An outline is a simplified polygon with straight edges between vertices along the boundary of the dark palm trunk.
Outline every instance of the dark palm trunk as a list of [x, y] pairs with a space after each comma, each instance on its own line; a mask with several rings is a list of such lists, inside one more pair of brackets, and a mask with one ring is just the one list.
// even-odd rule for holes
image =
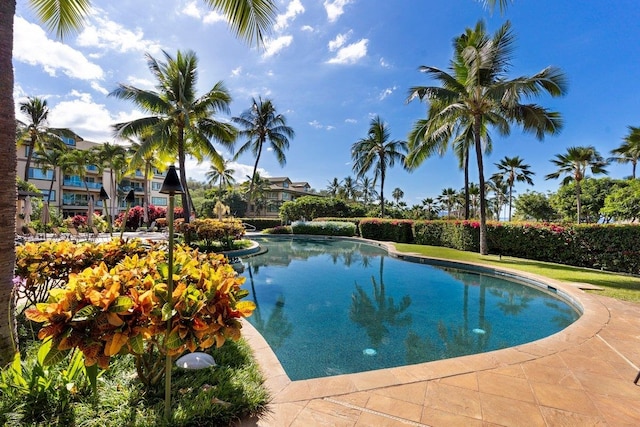
[[189, 204], [188, 189], [185, 165], [186, 161], [186, 157], [184, 147], [184, 130], [180, 129], [178, 132], [178, 154], [179, 160], [180, 178], [182, 186], [184, 191], [181, 195], [181, 201], [183, 209], [183, 216], [185, 223], [189, 223], [190, 221], [191, 212]]
[[576, 180], [576, 189], [577, 209], [577, 223], [580, 224], [581, 220], [581, 191], [580, 180]]
[[482, 256], [488, 254], [486, 219], [485, 181], [483, 170], [483, 165], [482, 150], [480, 138], [481, 121], [479, 116], [474, 116], [474, 131], [475, 145], [477, 160], [479, 178], [480, 206], [480, 224], [479, 231], [480, 235], [479, 242], [479, 252]]
[[509, 184], [509, 213], [508, 218], [510, 222], [512, 218], [512, 190], [513, 184], [511, 181]]
[[35, 142], [34, 138], [31, 138], [29, 146], [29, 150], [28, 152], [25, 166], [24, 179], [25, 182], [28, 182], [29, 178], [29, 171], [32, 160], [33, 154], [33, 152], [35, 148]]
[[381, 189], [380, 193], [381, 207], [381, 218], [384, 218], [385, 213], [384, 196], [384, 190], [385, 172], [384, 163], [381, 169]]
[[467, 220], [470, 218], [470, 203], [469, 180], [469, 149], [468, 145], [465, 149], [464, 168], [464, 182], [465, 200], [464, 215], [464, 219]]
[[249, 212], [251, 213], [251, 208], [253, 208], [254, 217], [258, 216], [257, 215], [257, 209], [252, 205], [253, 199], [253, 194], [257, 169], [259, 161], [261, 156], [263, 142], [262, 139], [259, 143], [259, 148], [254, 165], [251, 182], [250, 184], [248, 196], [248, 207], [250, 210]]
[[13, 95], [14, 85], [14, 78], [12, 62], [13, 34], [13, 23], [16, 5], [15, 0], [0, 1], [0, 156], [3, 160], [3, 166], [0, 170], [0, 180], [6, 184], [0, 187], [0, 301], [4, 302], [0, 306], [0, 329], [0, 366], [4, 366], [12, 360], [15, 350], [13, 344], [15, 333], [14, 302], [11, 296], [13, 275], [15, 260], [15, 228], [17, 192], [15, 182], [16, 168], [17, 164], [15, 139], [16, 133], [16, 126]]

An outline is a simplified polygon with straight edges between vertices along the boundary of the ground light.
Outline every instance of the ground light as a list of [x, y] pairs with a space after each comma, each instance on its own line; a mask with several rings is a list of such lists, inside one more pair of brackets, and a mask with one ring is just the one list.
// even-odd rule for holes
[[[160, 190], [160, 193], [169, 195], [169, 208], [167, 214], [168, 232], [169, 230], [168, 243], [168, 271], [167, 286], [169, 302], [171, 310], [173, 310], [173, 303], [172, 299], [173, 289], [173, 265], [174, 257], [173, 253], [174, 239], [174, 211], [175, 193], [183, 194], [184, 190], [177, 174], [175, 166], [171, 165]], [[165, 370], [165, 418], [167, 422], [170, 420], [171, 410], [171, 375], [172, 363], [171, 358], [167, 350]], [[167, 321], [167, 328], [164, 341], [166, 346], [171, 329], [171, 316]]]

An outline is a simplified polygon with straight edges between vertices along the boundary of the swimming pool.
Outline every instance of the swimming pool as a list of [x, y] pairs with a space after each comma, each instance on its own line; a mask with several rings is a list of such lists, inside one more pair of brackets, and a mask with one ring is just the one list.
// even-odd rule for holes
[[260, 238], [253, 238], [268, 252], [245, 259], [246, 286], [257, 307], [249, 321], [262, 335], [271, 347], [291, 380], [298, 380], [366, 371], [436, 360], [510, 347], [552, 335], [574, 322], [580, 316], [576, 309], [550, 292], [485, 273], [479, 268], [477, 272], [404, 261], [390, 257], [384, 249], [363, 242], [317, 238]]

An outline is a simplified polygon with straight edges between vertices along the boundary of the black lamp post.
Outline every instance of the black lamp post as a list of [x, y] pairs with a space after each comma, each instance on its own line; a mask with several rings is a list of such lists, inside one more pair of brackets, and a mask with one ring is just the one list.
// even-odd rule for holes
[[109, 208], [106, 204], [106, 201], [110, 199], [110, 198], [103, 186], [101, 186], [99, 198], [102, 202], [106, 213], [106, 217], [109, 229], [110, 236], [112, 236], [112, 224], [110, 218], [109, 212]]
[[131, 207], [135, 201], [135, 194], [133, 189], [131, 189], [127, 195], [125, 199], [126, 203], [126, 209], [124, 215], [123, 222], [121, 226], [121, 230], [120, 239], [122, 239], [126, 225], [128, 217], [129, 211]]
[[[159, 192], [165, 194], [169, 194], [169, 208], [167, 214], [168, 229], [169, 233], [168, 242], [168, 266], [167, 293], [171, 310], [173, 309], [173, 303], [172, 299], [173, 289], [173, 267], [174, 257], [173, 253], [174, 239], [174, 213], [175, 193], [182, 194], [184, 190], [177, 174], [175, 166], [171, 165], [168, 171], [162, 186]], [[165, 370], [165, 418], [167, 422], [170, 420], [171, 406], [171, 376], [172, 362], [167, 350]], [[167, 328], [165, 336], [165, 347], [168, 340], [171, 330], [171, 318], [167, 320]]]

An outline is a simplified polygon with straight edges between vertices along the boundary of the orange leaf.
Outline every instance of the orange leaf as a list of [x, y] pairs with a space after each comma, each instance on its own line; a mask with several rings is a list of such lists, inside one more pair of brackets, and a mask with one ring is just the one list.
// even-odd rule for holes
[[[111, 356], [117, 354], [127, 341], [128, 337], [121, 333], [116, 333], [108, 339], [106, 345], [104, 352], [105, 356]], [[99, 362], [100, 364], [100, 359]]]

